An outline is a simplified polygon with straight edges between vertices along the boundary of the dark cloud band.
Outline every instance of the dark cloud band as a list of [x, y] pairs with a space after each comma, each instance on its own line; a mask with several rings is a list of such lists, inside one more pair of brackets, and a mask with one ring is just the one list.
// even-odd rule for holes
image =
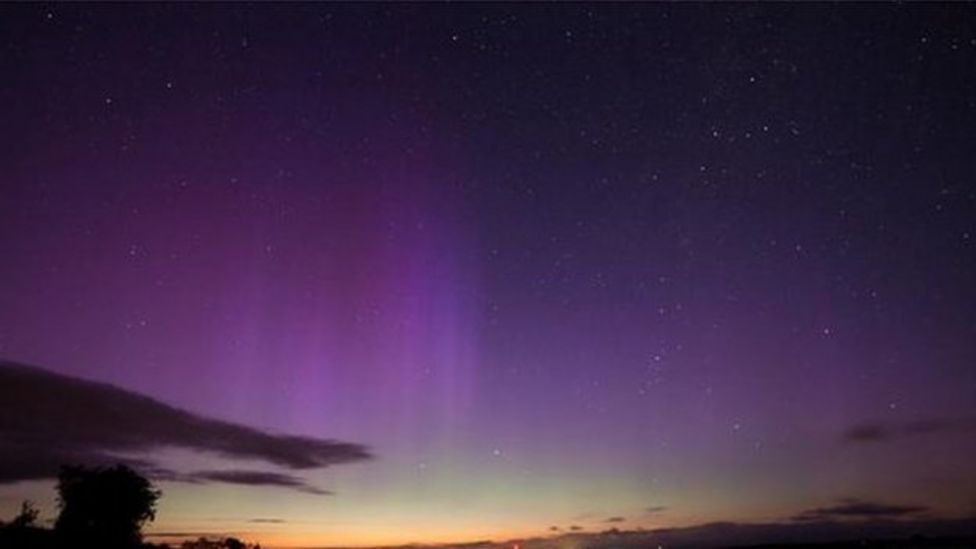
[[844, 441], [854, 443], [880, 442], [927, 434], [944, 434], [976, 432], [976, 418], [934, 418], [909, 422], [867, 422], [856, 425], [845, 431], [842, 437]]
[[794, 516], [792, 520], [800, 522], [847, 519], [884, 519], [897, 518], [910, 515], [914, 515], [928, 510], [928, 507], [905, 505], [893, 505], [859, 500], [851, 498], [840, 500], [838, 505], [834, 506], [811, 509]]
[[261, 460], [290, 470], [304, 470], [369, 459], [371, 455], [367, 448], [358, 444], [317, 438], [269, 433], [239, 424], [208, 418], [179, 409], [142, 395], [106, 384], [74, 378], [19, 364], [0, 362], [0, 400], [6, 410], [0, 416], [0, 483], [53, 478], [63, 464], [102, 465], [122, 461], [157, 478], [196, 482], [227, 482], [239, 484], [284, 486], [312, 493], [326, 493], [291, 475], [275, 472], [230, 470], [183, 474], [175, 473], [144, 457], [147, 452], [169, 447], [209, 452], [228, 458]]

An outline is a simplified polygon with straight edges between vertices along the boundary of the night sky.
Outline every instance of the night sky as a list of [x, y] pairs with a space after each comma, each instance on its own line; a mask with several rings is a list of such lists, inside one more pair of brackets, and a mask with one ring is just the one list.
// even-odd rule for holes
[[[667, 5], [32, 5], [0, 6], [0, 358], [116, 387], [227, 424], [364, 446], [365, 452], [314, 465], [262, 454], [230, 456], [182, 439], [131, 449], [171, 472], [206, 469], [195, 481], [166, 476], [155, 532], [231, 532], [269, 544], [364, 544], [502, 539], [561, 531], [694, 525], [710, 521], [775, 522], [845, 506], [948, 519], [976, 514], [976, 110], [976, 5]], [[46, 518], [55, 513], [51, 480], [14, 474], [0, 474], [0, 517], [11, 517], [24, 497], [38, 501]], [[246, 469], [280, 477], [218, 475], [244, 460]]]

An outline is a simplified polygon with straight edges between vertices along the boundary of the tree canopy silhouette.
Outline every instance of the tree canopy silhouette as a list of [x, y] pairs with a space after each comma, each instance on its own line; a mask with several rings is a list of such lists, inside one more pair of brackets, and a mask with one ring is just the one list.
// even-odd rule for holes
[[21, 507], [19, 514], [12, 520], [8, 526], [12, 528], [30, 528], [35, 526], [39, 513], [37, 509], [31, 501], [23, 501]]
[[152, 485], [150, 481], [123, 464], [108, 468], [91, 468], [68, 466], [62, 468], [58, 478], [58, 487], [60, 513], [55, 524], [55, 530], [60, 538], [81, 546], [114, 549], [137, 547], [142, 543], [142, 526], [155, 518], [156, 504], [161, 492]]

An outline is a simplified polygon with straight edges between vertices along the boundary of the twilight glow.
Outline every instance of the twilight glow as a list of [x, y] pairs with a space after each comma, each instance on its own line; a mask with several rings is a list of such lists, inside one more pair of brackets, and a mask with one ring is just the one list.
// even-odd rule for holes
[[[160, 427], [129, 438], [72, 439], [86, 452], [151, 461], [164, 494], [149, 535], [235, 535], [270, 546], [339, 546], [521, 539], [575, 533], [693, 526], [715, 521], [785, 525], [817, 519], [963, 520], [976, 514], [976, 173], [971, 134], [976, 124], [976, 13], [970, 5], [199, 5], [27, 5], [0, 6], [0, 359], [48, 371], [36, 383], [79, 384], [74, 378], [110, 384], [105, 399], [145, 395], [159, 403], [141, 410]], [[0, 519], [13, 516], [24, 498], [38, 502], [43, 519], [56, 515], [53, 483], [11, 445], [0, 462]], [[291, 449], [280, 434], [332, 441], [336, 446]], [[191, 413], [197, 434], [176, 431], [177, 409]], [[8, 389], [1, 413], [15, 418], [17, 394]]]

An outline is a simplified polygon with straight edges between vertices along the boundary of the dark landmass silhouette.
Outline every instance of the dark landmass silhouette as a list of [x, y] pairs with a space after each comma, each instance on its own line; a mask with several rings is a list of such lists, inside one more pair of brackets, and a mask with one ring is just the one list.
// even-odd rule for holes
[[[717, 522], [688, 527], [628, 530], [610, 529], [594, 533], [573, 532], [554, 536], [510, 540], [502, 542], [481, 541], [453, 544], [415, 544], [370, 548], [375, 549], [513, 549], [620, 549], [751, 549], [785, 547], [797, 549], [862, 547], [908, 549], [913, 548], [976, 549], [976, 518], [961, 519], [909, 520], [876, 520], [756, 523]], [[353, 549], [349, 548], [330, 547], [320, 549]]]
[[[157, 544], [144, 541], [143, 527], [155, 519], [158, 501], [163, 493], [150, 480], [125, 465], [119, 464], [111, 467], [63, 466], [59, 472], [57, 487], [59, 512], [52, 529], [37, 526], [39, 512], [30, 501], [23, 502], [20, 513], [8, 523], [0, 522], [0, 549], [152, 549], [171, 546], [166, 543]], [[260, 549], [260, 545], [249, 544], [234, 536], [215, 536], [187, 539], [178, 545], [183, 549]]]

